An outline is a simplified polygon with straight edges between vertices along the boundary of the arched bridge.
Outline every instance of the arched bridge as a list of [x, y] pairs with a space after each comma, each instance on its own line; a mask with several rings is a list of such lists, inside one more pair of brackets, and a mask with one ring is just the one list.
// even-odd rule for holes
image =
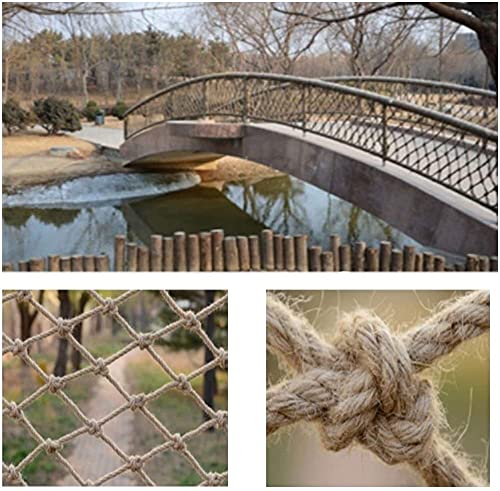
[[244, 73], [230, 73], [203, 76], [173, 85], [145, 99], [131, 108], [125, 115], [125, 141], [120, 150], [129, 163], [151, 164], [160, 156], [190, 154], [209, 159], [216, 155], [234, 155], [265, 164], [318, 186], [369, 211], [423, 243], [457, 253], [474, 252], [496, 255], [497, 165], [497, 133], [493, 129], [403, 100], [378, 94], [352, 86], [345, 80], [341, 83], [281, 75]]

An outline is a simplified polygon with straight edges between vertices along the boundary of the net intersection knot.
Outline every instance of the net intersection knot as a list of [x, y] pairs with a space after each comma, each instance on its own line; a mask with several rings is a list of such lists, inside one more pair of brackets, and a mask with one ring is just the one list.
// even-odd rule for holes
[[318, 424], [322, 442], [327, 449], [338, 452], [354, 443], [360, 443], [372, 451], [386, 464], [409, 463], [419, 470], [429, 485], [475, 485], [479, 482], [446, 444], [440, 434], [441, 412], [438, 398], [431, 383], [420, 374], [423, 368], [467, 339], [480, 335], [489, 329], [489, 292], [474, 292], [457, 300], [438, 312], [425, 323], [403, 336], [396, 335], [374, 312], [360, 311], [346, 316], [340, 321], [335, 338], [330, 344], [320, 338], [306, 320], [274, 296], [268, 296], [267, 335], [268, 349], [289, 364], [295, 374], [288, 380], [267, 390], [267, 433], [271, 434], [283, 426], [302, 420], [314, 421]]

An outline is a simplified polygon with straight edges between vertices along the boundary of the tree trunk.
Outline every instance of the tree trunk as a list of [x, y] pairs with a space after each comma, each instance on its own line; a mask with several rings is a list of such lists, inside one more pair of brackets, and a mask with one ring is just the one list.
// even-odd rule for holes
[[[216, 367], [204, 373], [203, 386], [203, 400], [209, 407], [214, 408], [214, 396], [217, 392], [216, 375]], [[214, 340], [215, 330], [215, 322], [214, 315], [212, 312], [206, 319], [205, 329], [206, 333], [211, 340]], [[211, 305], [214, 301], [214, 291], [205, 291], [206, 301], [206, 305]], [[214, 359], [212, 352], [205, 346], [205, 364], [208, 363]], [[210, 419], [206, 413], [203, 413], [204, 420]]]
[[[68, 343], [67, 338], [63, 337], [59, 339], [58, 353], [56, 363], [54, 369], [54, 375], [60, 377], [66, 375], [66, 370], [68, 355]], [[59, 290], [58, 294], [60, 303], [60, 317], [66, 319], [71, 317], [71, 304], [69, 296], [69, 292], [66, 290]]]
[[[74, 348], [73, 347], [71, 358], [71, 360], [73, 371], [79, 370], [81, 366], [81, 358], [82, 356], [80, 351]], [[74, 314], [78, 315], [82, 314], [88, 301], [90, 298], [88, 293], [84, 291], [81, 295], [79, 300], [78, 311]], [[74, 338], [80, 343], [82, 343], [82, 322], [75, 327], [73, 334]]]

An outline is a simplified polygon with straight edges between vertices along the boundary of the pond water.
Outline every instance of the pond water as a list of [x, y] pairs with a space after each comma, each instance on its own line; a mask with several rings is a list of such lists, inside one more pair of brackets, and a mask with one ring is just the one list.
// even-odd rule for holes
[[390, 240], [397, 248], [407, 244], [422, 249], [418, 243], [378, 218], [338, 198], [290, 176], [280, 176], [267, 178], [255, 183], [235, 182], [225, 184], [222, 190], [200, 184], [199, 175], [192, 173], [160, 174], [135, 173], [79, 178], [59, 185], [31, 187], [18, 194], [3, 196], [3, 262], [13, 262], [53, 254], [66, 255], [107, 253], [112, 259], [114, 236], [123, 233], [128, 239], [148, 244], [150, 234], [170, 235], [179, 230], [191, 233], [218, 228], [224, 228], [226, 235], [246, 235], [258, 233], [265, 227], [285, 234], [308, 234], [314, 243], [328, 247], [330, 234], [340, 234], [344, 242], [362, 240], [374, 245], [382, 240]]

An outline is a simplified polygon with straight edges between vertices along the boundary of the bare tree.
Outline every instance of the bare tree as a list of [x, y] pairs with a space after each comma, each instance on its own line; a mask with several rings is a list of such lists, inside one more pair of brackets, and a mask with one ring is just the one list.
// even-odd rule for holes
[[[33, 324], [38, 314], [38, 309], [31, 309], [29, 302], [18, 302], [17, 304], [20, 317], [21, 340], [25, 340], [31, 337]], [[42, 304], [44, 297], [44, 290], [41, 290], [38, 295], [38, 303]]]
[[[418, 14], [421, 20], [441, 17], [472, 30], [477, 34], [481, 48], [488, 62], [493, 80], [497, 81], [497, 29], [498, 6], [496, 2], [485, 3], [481, 2], [452, 2], [446, 3], [432, 2], [418, 3], [429, 15]], [[398, 9], [405, 5], [418, 5], [410, 2], [383, 2], [379, 3], [367, 2], [351, 2], [346, 4], [330, 3], [317, 3], [315, 12], [305, 11], [301, 4], [294, 4], [278, 3], [274, 4], [275, 11], [292, 17], [296, 19], [301, 18], [308, 25], [315, 23], [318, 29], [323, 29], [325, 25], [331, 26], [335, 24], [339, 24], [379, 13], [384, 13]], [[414, 14], [400, 17], [400, 22], [412, 22], [416, 19]], [[356, 4], [361, 4], [362, 8], [354, 8]]]
[[[240, 67], [250, 66], [252, 69], [273, 72], [293, 73], [295, 62], [303, 55], [310, 50], [323, 29], [319, 27], [309, 36], [304, 35], [309, 29], [308, 23], [299, 18], [277, 14], [270, 3], [219, 3], [207, 4], [205, 10], [207, 26], [211, 26], [213, 34], [228, 42], [234, 52], [238, 55]], [[302, 10], [306, 13], [312, 10], [311, 4], [304, 4]]]

